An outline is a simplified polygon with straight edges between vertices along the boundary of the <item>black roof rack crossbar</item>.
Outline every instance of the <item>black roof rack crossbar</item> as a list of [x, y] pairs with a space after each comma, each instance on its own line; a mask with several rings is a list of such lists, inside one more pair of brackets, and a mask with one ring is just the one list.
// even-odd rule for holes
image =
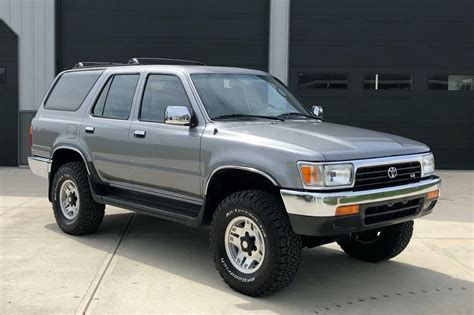
[[74, 66], [74, 68], [94, 67], [109, 66], [119, 66], [128, 65], [123, 63], [107, 62], [92, 62], [86, 61], [88, 62], [77, 62]]
[[198, 65], [205, 66], [205, 64], [201, 62], [197, 61], [179, 59], [161, 58], [133, 58], [129, 59], [128, 63], [134, 65], [151, 65], [155, 64], [168, 65]]

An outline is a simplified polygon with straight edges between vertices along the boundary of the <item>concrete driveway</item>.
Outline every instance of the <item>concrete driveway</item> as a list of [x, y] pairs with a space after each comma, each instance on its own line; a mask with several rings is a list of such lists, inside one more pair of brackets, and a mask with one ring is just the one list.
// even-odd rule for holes
[[0, 168], [0, 263], [1, 273], [0, 314], [17, 313], [175, 313], [288, 313], [303, 314], [348, 313], [355, 314], [415, 313], [464, 314], [474, 312], [474, 240], [473, 218], [474, 172], [440, 171], [439, 175], [444, 179], [442, 197], [434, 214], [416, 221], [414, 238], [405, 252], [391, 261], [379, 264], [364, 263], [349, 258], [337, 246], [331, 245], [303, 251], [302, 266], [293, 283], [285, 290], [268, 297], [257, 299], [237, 294], [223, 283], [213, 265], [209, 251], [207, 230], [203, 228], [195, 229], [111, 207], [107, 208], [106, 216], [98, 234], [82, 237], [72, 237], [61, 232], [55, 223], [51, 208], [46, 196], [46, 181], [31, 174], [28, 169]]

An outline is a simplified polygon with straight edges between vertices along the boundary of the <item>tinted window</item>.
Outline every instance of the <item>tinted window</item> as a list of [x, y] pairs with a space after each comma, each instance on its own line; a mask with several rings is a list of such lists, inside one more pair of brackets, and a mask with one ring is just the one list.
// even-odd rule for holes
[[439, 90], [460, 91], [474, 91], [474, 75], [433, 75], [428, 78], [428, 89], [433, 90]]
[[119, 75], [116, 75], [111, 78], [104, 87], [98, 99], [94, 108], [93, 113], [96, 116], [107, 118], [124, 119], [128, 119], [137, 83], [139, 78], [138, 74], [123, 74]]
[[168, 106], [185, 106], [192, 110], [187, 96], [183, 86], [179, 78], [171, 75], [150, 75], [147, 81], [143, 98], [140, 119], [142, 120], [158, 122], [164, 122], [164, 115], [165, 111]]
[[6, 69], [7, 68], [1, 67], [0, 68], [0, 85], [5, 85], [7, 84]]
[[299, 88], [302, 89], [348, 89], [348, 74], [334, 73], [299, 73]]
[[364, 76], [364, 89], [375, 90], [412, 90], [413, 86], [413, 76], [410, 74], [368, 74]]
[[64, 73], [59, 79], [47, 99], [45, 104], [45, 108], [50, 109], [72, 111], [77, 110], [81, 105], [95, 83], [103, 71], [80, 71], [74, 72]]

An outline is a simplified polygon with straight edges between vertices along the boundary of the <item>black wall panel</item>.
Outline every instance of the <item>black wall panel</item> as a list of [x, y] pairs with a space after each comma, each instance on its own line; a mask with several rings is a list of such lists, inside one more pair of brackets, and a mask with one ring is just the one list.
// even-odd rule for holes
[[[397, 134], [427, 143], [436, 155], [438, 168], [474, 169], [474, 91], [438, 91], [428, 90], [427, 77], [434, 74], [474, 74], [474, 2], [470, 0], [419, 0], [415, 1], [363, 0], [359, 1], [345, 0], [324, 1], [320, 0], [296, 0], [291, 2], [289, 84], [307, 105], [318, 104], [325, 106], [325, 115], [328, 120]], [[363, 90], [363, 75], [371, 73], [396, 73], [413, 75], [413, 89], [408, 91], [388, 90]], [[348, 88], [344, 90], [318, 89], [302, 89], [298, 87], [299, 73], [347, 73], [349, 81]]]
[[58, 70], [70, 67], [79, 60], [98, 61], [126, 61], [131, 57], [159, 57], [198, 60], [210, 65], [236, 66], [267, 70], [268, 66], [268, 0], [217, 1], [207, 0], [196, 1], [174, 0], [108, 0], [104, 1], [86, 0], [69, 0], [67, 1], [57, 1], [58, 29]]
[[18, 165], [18, 44], [17, 35], [0, 19], [0, 166], [13, 166]]

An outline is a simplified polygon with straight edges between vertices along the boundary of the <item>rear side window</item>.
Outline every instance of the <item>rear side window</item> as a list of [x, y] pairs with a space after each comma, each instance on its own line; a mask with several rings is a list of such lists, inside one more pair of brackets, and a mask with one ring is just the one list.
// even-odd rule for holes
[[128, 119], [130, 112], [135, 91], [139, 77], [139, 74], [118, 74], [120, 75], [115, 75], [109, 79], [98, 98], [92, 113], [94, 116], [106, 118], [121, 119]]
[[103, 71], [81, 71], [64, 73], [57, 82], [50, 93], [45, 103], [45, 108], [48, 109], [70, 111], [74, 111], [79, 108], [97, 80]]

